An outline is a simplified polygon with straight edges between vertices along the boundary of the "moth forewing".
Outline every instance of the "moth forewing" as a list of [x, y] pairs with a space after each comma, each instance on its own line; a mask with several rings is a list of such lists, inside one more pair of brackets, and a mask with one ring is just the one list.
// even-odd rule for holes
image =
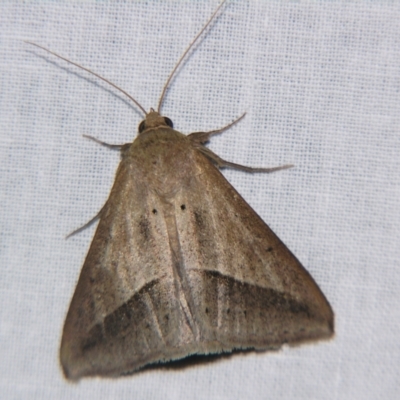
[[171, 121], [159, 113], [167, 86], [182, 60], [221, 7], [222, 3], [179, 61], [164, 87], [157, 111], [146, 112], [137, 101], [113, 84], [135, 102], [146, 116], [139, 126], [139, 133], [133, 143], [121, 146], [121, 160], [109, 198], [99, 214], [99, 223], [79, 278], [64, 325], [60, 353], [61, 364], [66, 378], [75, 380], [87, 376], [116, 376], [132, 372], [149, 364], [179, 359], [189, 355], [228, 352], [238, 349], [275, 349], [286, 343], [293, 344], [332, 337], [334, 330], [334, 316], [328, 301], [310, 275], [288, 249], [221, 174], [218, 167], [227, 166], [251, 172], [269, 172], [290, 167], [266, 168], [250, 168], [225, 161], [204, 146], [212, 134], [223, 131], [197, 132], [187, 136], [173, 129]]
[[100, 216], [100, 222], [87, 257], [66, 319], [61, 349], [61, 360], [66, 377], [75, 379], [90, 375], [115, 376], [136, 370], [150, 363], [174, 360], [193, 354], [204, 354], [250, 348], [261, 350], [280, 347], [284, 343], [294, 344], [316, 339], [330, 338], [333, 333], [333, 315], [330, 305], [311, 277], [286, 247], [226, 180], [213, 163], [190, 138], [167, 126], [157, 112], [150, 112], [145, 120], [151, 127], [144, 130], [123, 155], [110, 196]]

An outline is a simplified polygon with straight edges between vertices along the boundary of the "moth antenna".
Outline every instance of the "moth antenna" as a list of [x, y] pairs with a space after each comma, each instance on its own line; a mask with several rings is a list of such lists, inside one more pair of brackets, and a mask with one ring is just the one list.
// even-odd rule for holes
[[177, 70], [182, 63], [188, 53], [193, 47], [194, 45], [214, 19], [217, 14], [226, 1], [227, 0], [223, 0], [216, 10], [209, 19], [207, 23], [206, 24], [196, 36], [185, 51], [175, 66], [168, 78], [165, 85], [164, 86], [158, 105], [157, 111], [160, 112], [161, 108], [167, 89]]
[[68, 63], [73, 65], [95, 76], [113, 87], [122, 93], [126, 96], [146, 115], [148, 114], [144, 108], [144, 107], [130, 95], [125, 91], [113, 83], [98, 74], [94, 72], [89, 69], [82, 66], [65, 58], [54, 52], [42, 46], [30, 41], [26, 41], [24, 42], [34, 46], [35, 46], [67, 62]]

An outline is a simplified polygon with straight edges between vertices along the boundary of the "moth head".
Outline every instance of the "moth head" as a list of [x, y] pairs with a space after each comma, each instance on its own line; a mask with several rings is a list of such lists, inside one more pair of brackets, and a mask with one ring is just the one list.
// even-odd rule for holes
[[138, 130], [139, 134], [140, 134], [147, 130], [148, 129], [152, 129], [162, 127], [166, 127], [173, 128], [173, 124], [171, 120], [167, 117], [162, 116], [158, 112], [151, 109], [149, 113], [147, 114], [145, 119], [139, 124]]

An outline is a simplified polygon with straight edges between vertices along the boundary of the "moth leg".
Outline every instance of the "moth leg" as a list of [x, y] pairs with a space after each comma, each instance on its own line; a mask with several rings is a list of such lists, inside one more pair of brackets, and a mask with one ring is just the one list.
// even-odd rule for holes
[[116, 149], [121, 151], [122, 158], [126, 150], [130, 147], [131, 143], [121, 144], [123, 145], [115, 144], [111, 144], [101, 141], [98, 139], [94, 137], [87, 135], [83, 135], [83, 137], [87, 138], [94, 141], [99, 144], [106, 147], [114, 150]]
[[131, 143], [121, 144], [111, 144], [101, 141], [93, 136], [87, 135], [84, 134], [83, 137], [92, 140], [97, 143], [101, 145], [109, 148], [112, 149], [124, 150], [124, 147], [129, 146], [130, 146]]
[[72, 232], [66, 236], [66, 240], [67, 239], [76, 234], [82, 231], [87, 228], [92, 224], [98, 219], [99, 219], [107, 204], [107, 202], [106, 202], [97, 214], [82, 226]]
[[219, 129], [211, 131], [205, 132], [195, 132], [188, 135], [188, 136], [193, 142], [201, 144], [204, 144], [208, 142], [210, 137], [213, 135], [221, 133], [226, 130], [227, 130], [237, 123], [245, 117], [246, 113], [245, 113], [231, 123]]
[[276, 167], [268, 168], [263, 168], [251, 167], [245, 166], [227, 161], [223, 159], [209, 149], [203, 146], [196, 147], [208, 158], [216, 164], [220, 168], [228, 167], [252, 173], [260, 172], [269, 173], [290, 168], [291, 168], [295, 165], [289, 164], [285, 165]]
[[[125, 150], [126, 150], [130, 147], [131, 143], [123, 144], [124, 145], [111, 144], [98, 140], [98, 139], [88, 135], [83, 135], [84, 137], [94, 141], [99, 144], [112, 149], [117, 149], [121, 151], [122, 155], [123, 155]], [[66, 236], [66, 240], [67, 239], [76, 234], [82, 231], [88, 227], [96, 221], [101, 215], [107, 204], [107, 202], [96, 215], [86, 223]]]
[[65, 237], [67, 239], [76, 234], [82, 231], [87, 228], [92, 224], [98, 219], [99, 219], [103, 210], [104, 210], [107, 203], [106, 203], [97, 214], [86, 223], [84, 225], [73, 231]]

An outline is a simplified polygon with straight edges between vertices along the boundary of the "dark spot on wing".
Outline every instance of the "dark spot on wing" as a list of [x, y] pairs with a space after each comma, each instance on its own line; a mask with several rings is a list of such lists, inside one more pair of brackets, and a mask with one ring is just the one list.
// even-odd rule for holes
[[139, 222], [139, 227], [140, 233], [144, 238], [146, 241], [149, 240], [150, 236], [150, 228], [149, 221], [144, 217], [142, 217]]
[[[287, 294], [270, 288], [260, 287], [256, 285], [237, 280], [229, 276], [224, 275], [217, 271], [206, 271], [198, 271], [207, 287], [211, 290], [217, 290], [222, 286], [230, 303], [226, 311], [227, 314], [232, 313], [235, 315], [241, 314], [251, 319], [255, 312], [260, 312], [260, 317], [267, 323], [270, 315], [284, 313], [288, 315], [300, 315], [304, 318], [309, 319], [318, 318], [310, 308], [305, 302], [301, 302]], [[216, 314], [211, 301], [211, 309], [206, 309], [206, 313], [211, 315]], [[210, 290], [209, 294], [210, 298], [214, 298], [214, 294]], [[214, 306], [217, 307], [217, 302]]]
[[153, 209], [152, 212], [153, 214], [157, 214], [157, 210], [155, 209]]
[[147, 316], [142, 313], [148, 312], [147, 307], [143, 306], [145, 294], [151, 292], [158, 282], [158, 280], [156, 279], [145, 285], [126, 302], [114, 311], [105, 317], [104, 324], [105, 336], [111, 336], [124, 335], [124, 332], [129, 329], [134, 321], [146, 321]]
[[186, 208], [185, 204], [182, 204], [180, 208], [182, 209], [180, 210], [185, 210]]
[[102, 328], [100, 324], [96, 324], [90, 331], [90, 335], [87, 339], [83, 341], [81, 346], [81, 350], [83, 353], [89, 350], [97, 345], [103, 341], [103, 335]]
[[203, 228], [204, 226], [204, 221], [202, 215], [200, 211], [195, 211], [194, 213], [195, 221], [196, 225], [200, 228]]

